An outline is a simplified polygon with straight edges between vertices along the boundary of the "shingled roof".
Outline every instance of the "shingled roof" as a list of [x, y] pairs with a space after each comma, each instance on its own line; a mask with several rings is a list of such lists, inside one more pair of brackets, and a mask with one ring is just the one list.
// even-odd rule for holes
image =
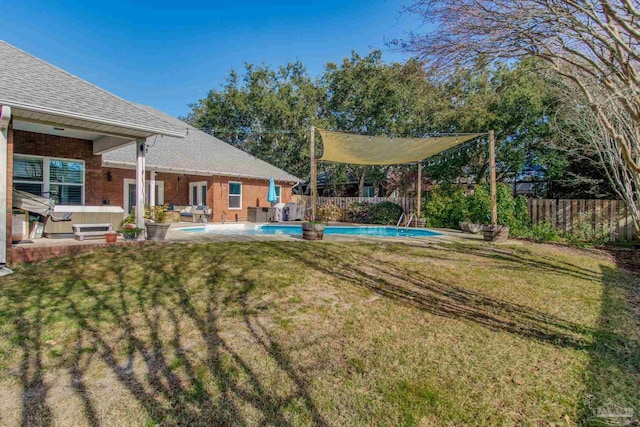
[[[167, 121], [176, 126], [188, 127], [188, 132], [184, 139], [168, 137], [151, 137], [147, 139], [148, 147], [145, 162], [147, 170], [154, 170], [162, 172], [185, 173], [210, 176], [215, 175], [261, 179], [268, 179], [272, 177], [277, 181], [298, 182], [302, 180], [221, 140], [154, 108], [138, 104], [138, 107]], [[107, 152], [103, 154], [103, 165], [111, 167], [135, 168], [136, 150], [135, 146], [130, 145]]]
[[131, 130], [128, 134], [144, 136], [155, 134], [169, 135], [179, 137], [184, 135], [186, 130], [183, 123], [178, 126], [163, 119], [84, 80], [33, 56], [5, 42], [0, 40], [0, 105], [10, 106], [15, 110], [14, 117], [36, 120], [43, 117], [54, 117], [62, 124], [90, 125], [97, 130]]

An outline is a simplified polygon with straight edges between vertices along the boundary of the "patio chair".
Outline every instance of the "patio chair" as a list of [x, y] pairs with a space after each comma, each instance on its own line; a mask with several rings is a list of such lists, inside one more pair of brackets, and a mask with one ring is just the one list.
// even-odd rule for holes
[[199, 222], [206, 223], [211, 221], [212, 213], [212, 209], [206, 206], [200, 205], [195, 208], [193, 219], [194, 217], [194, 222]]
[[180, 210], [180, 221], [197, 223], [195, 222], [208, 222], [211, 220], [211, 216], [212, 212], [210, 208], [202, 205], [196, 206], [188, 206]]

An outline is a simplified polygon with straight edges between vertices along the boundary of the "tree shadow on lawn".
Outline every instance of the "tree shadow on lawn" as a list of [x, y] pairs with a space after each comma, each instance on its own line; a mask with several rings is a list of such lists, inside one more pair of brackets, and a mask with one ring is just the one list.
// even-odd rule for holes
[[[366, 257], [350, 251], [336, 252], [333, 247], [325, 245], [315, 245], [305, 248], [305, 253], [293, 247], [281, 248], [287, 255], [310, 268], [339, 279], [370, 290], [385, 297], [416, 307], [435, 315], [462, 320], [469, 320], [495, 331], [503, 331], [561, 346], [583, 349], [588, 345], [589, 339], [594, 332], [591, 328], [561, 319], [530, 307], [494, 298], [453, 283], [435, 280], [420, 272], [406, 270], [394, 262], [386, 261], [372, 256]], [[550, 263], [543, 268], [559, 274], [575, 275], [574, 271]], [[514, 264], [512, 268], [518, 268], [517, 264], [524, 263], [524, 257], [513, 254], [507, 259]], [[472, 250], [473, 255], [491, 257], [490, 253]], [[504, 259], [504, 254], [496, 254], [497, 258]], [[443, 250], [448, 252], [447, 244]], [[441, 259], [455, 259], [447, 257]]]
[[[87, 390], [91, 381], [87, 372], [92, 361], [101, 360], [117, 380], [144, 409], [151, 423], [166, 425], [291, 425], [290, 411], [293, 406], [314, 425], [328, 425], [308, 392], [309, 378], [304, 376], [284, 348], [260, 321], [251, 307], [250, 295], [261, 283], [247, 277], [248, 273], [261, 265], [264, 258], [242, 260], [243, 272], [228, 273], [221, 265], [226, 255], [220, 251], [209, 251], [203, 246], [172, 245], [168, 251], [152, 249], [124, 250], [108, 261], [101, 261], [99, 253], [76, 259], [56, 262], [60, 277], [39, 280], [28, 286], [13, 285], [6, 293], [14, 310], [9, 316], [14, 318], [16, 336], [20, 337], [23, 364], [19, 368], [23, 391], [22, 426], [49, 426], [53, 421], [51, 409], [47, 405], [48, 388], [44, 383], [41, 328], [46, 327], [45, 315], [60, 314], [73, 331], [74, 345], [65, 349], [61, 365], [70, 373], [71, 387], [82, 403], [88, 425], [100, 425], [98, 411]], [[250, 360], [225, 341], [219, 324], [222, 300], [237, 304], [249, 341], [249, 351], [265, 355], [286, 379], [288, 386], [284, 391], [265, 384], [265, 373], [256, 371]], [[204, 345], [203, 355], [185, 346], [185, 325], [194, 325]], [[193, 270], [185, 271], [182, 266], [195, 257], [202, 259], [197, 266], [202, 283], [196, 290], [188, 283], [194, 277]], [[31, 266], [22, 285], [39, 276], [37, 266]], [[127, 272], [133, 268], [140, 268], [140, 279], [133, 285]], [[249, 405], [257, 415], [249, 416], [238, 405]], [[234, 289], [228, 291], [230, 280]]]
[[[32, 266], [17, 274], [23, 278], [5, 289], [15, 333], [23, 353], [19, 376], [23, 387], [22, 425], [52, 425], [51, 409], [47, 407], [48, 388], [44, 381], [42, 332], [51, 317], [68, 322], [73, 344], [63, 351], [61, 367], [68, 369], [72, 388], [82, 403], [87, 424], [100, 425], [97, 408], [90, 395], [90, 365], [99, 359], [143, 408], [151, 421], [165, 425], [246, 425], [250, 424], [291, 425], [291, 408], [296, 405], [310, 424], [323, 426], [330, 424], [316, 404], [308, 386], [315, 376], [292, 357], [294, 349], [279, 341], [256, 313], [256, 304], [264, 284], [259, 274], [272, 259], [296, 264], [301, 267], [366, 289], [393, 300], [439, 316], [476, 323], [495, 331], [501, 331], [555, 345], [588, 351], [592, 358], [587, 381], [593, 393], [611, 393], [613, 388], [604, 383], [610, 370], [628, 381], [623, 384], [628, 398], [638, 398], [638, 393], [628, 392], [629, 381], [638, 385], [638, 342], [611, 328], [609, 317], [621, 304], [607, 304], [607, 289], [619, 296], [617, 270], [603, 268], [605, 289], [601, 323], [596, 329], [570, 322], [531, 308], [494, 298], [452, 283], [437, 281], [420, 272], [410, 272], [389, 261], [350, 249], [347, 245], [253, 242], [246, 244], [208, 244], [114, 249], [46, 264], [41, 267], [59, 272], [58, 278], [41, 278], [39, 266]], [[538, 267], [523, 253], [442, 245], [442, 256], [453, 260], [457, 251], [497, 260], [515, 268], [537, 268], [574, 277], [593, 277], [593, 272], [580, 272], [580, 267], [550, 259]], [[246, 335], [248, 346], [241, 351], [224, 337], [220, 312], [237, 305], [243, 328], [235, 333]], [[276, 390], [246, 351], [259, 355], [287, 379], [287, 390]], [[194, 326], [204, 346], [203, 355], [185, 345], [189, 326]], [[586, 419], [591, 415], [585, 408], [581, 416]]]
[[[601, 301], [601, 310], [598, 322], [598, 328], [592, 343], [588, 349], [590, 357], [585, 379], [589, 392], [585, 399], [581, 408], [580, 419], [587, 425], [640, 425], [640, 331], [640, 276], [618, 269], [607, 266], [602, 266], [603, 275], [602, 279], [603, 287]], [[629, 417], [628, 409], [634, 414]], [[635, 330], [635, 334], [628, 333]]]
[[438, 254], [428, 253], [429, 258], [437, 257], [442, 260], [453, 260], [456, 254], [465, 253], [508, 264], [511, 270], [535, 269], [603, 283], [601, 310], [595, 329], [558, 318], [530, 307], [496, 299], [454, 284], [435, 280], [419, 272], [405, 270], [396, 264], [371, 255], [367, 259], [353, 252], [338, 253], [325, 245], [308, 246], [306, 253], [290, 248], [282, 248], [288, 255], [309, 268], [329, 274], [342, 280], [368, 289], [380, 295], [439, 316], [474, 322], [494, 331], [501, 331], [551, 344], [588, 352], [590, 361], [584, 377], [588, 394], [584, 399], [578, 412], [578, 422], [602, 425], [602, 419], [594, 418], [597, 408], [632, 409], [636, 423], [640, 422], [640, 335], [629, 333], [640, 326], [640, 279], [628, 272], [600, 264], [601, 275], [582, 270], [579, 266], [558, 259], [537, 256], [535, 261], [526, 256], [526, 252], [477, 245], [453, 247], [449, 245], [438, 246]]

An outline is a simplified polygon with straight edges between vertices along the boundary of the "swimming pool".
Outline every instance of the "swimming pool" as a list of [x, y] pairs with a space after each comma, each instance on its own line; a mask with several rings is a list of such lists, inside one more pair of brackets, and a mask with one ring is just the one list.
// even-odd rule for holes
[[[228, 235], [302, 235], [302, 225], [277, 225], [265, 224], [261, 225], [247, 224], [207, 224], [209, 225], [194, 227], [181, 227], [174, 230], [190, 233], [206, 233]], [[347, 235], [366, 236], [389, 237], [430, 237], [442, 235], [440, 233], [426, 229], [410, 228], [406, 229], [402, 227], [398, 228], [391, 226], [326, 226], [324, 232], [326, 235]]]

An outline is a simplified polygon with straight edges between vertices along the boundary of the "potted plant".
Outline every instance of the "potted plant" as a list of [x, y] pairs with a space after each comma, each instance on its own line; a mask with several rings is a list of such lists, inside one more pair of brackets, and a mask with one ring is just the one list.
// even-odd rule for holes
[[151, 208], [147, 207], [145, 218], [145, 226], [148, 240], [157, 241], [161, 241], [165, 240], [166, 234], [170, 226], [170, 223], [166, 223], [166, 212], [164, 206], [154, 206]]
[[509, 233], [509, 227], [498, 224], [499, 225], [494, 225], [484, 226], [483, 229], [484, 240], [487, 241], [495, 242], [499, 243], [507, 241]]
[[312, 220], [314, 221], [302, 222], [303, 240], [322, 240], [324, 231], [325, 225], [322, 221], [316, 220]]
[[110, 231], [105, 234], [105, 238], [107, 243], [116, 243], [117, 241], [117, 232], [113, 231]]
[[125, 241], [132, 241], [136, 240], [139, 235], [145, 230], [139, 228], [133, 223], [124, 223], [122, 227], [119, 231], [122, 234]]
[[135, 220], [135, 216], [132, 211], [121, 223], [118, 232], [123, 235], [124, 241], [132, 241], [137, 239], [137, 238], [144, 230], [140, 228], [136, 227]]

